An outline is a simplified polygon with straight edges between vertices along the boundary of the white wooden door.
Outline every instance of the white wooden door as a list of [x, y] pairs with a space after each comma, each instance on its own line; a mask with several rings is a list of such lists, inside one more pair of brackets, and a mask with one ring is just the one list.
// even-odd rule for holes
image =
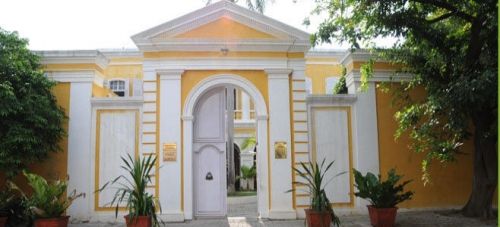
[[194, 167], [193, 171], [194, 195], [194, 215], [197, 217], [220, 217], [226, 215], [226, 197], [227, 193], [226, 180], [226, 131], [225, 109], [226, 101], [225, 88], [217, 88], [206, 93], [199, 101], [196, 106], [194, 116], [193, 155]]

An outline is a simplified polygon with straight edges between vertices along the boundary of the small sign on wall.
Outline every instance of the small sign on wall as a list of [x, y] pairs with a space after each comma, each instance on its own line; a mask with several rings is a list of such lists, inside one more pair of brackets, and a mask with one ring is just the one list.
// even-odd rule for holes
[[286, 159], [287, 157], [287, 143], [284, 141], [276, 141], [274, 145], [275, 155], [275, 159]]
[[163, 146], [163, 160], [164, 162], [169, 161], [176, 161], [177, 153], [177, 148], [176, 143], [164, 143]]

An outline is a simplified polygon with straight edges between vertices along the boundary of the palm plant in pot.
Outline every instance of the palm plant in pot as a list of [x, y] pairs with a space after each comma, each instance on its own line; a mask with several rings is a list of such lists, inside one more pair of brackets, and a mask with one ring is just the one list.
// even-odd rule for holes
[[114, 195], [110, 205], [115, 207], [115, 217], [117, 217], [119, 208], [124, 205], [128, 211], [128, 215], [125, 216], [126, 224], [129, 227], [138, 227], [159, 226], [160, 221], [156, 214], [157, 207], [161, 208], [158, 199], [146, 191], [147, 185], [152, 182], [151, 179], [151, 173], [156, 161], [156, 157], [149, 156], [145, 158], [138, 158], [134, 159], [128, 154], [126, 158], [122, 157], [123, 165], [120, 167], [127, 172], [127, 175], [121, 175], [103, 185], [104, 186], [98, 190], [101, 191], [105, 189], [109, 186], [117, 184], [118, 186]]
[[355, 196], [368, 200], [372, 204], [368, 206], [369, 215], [372, 226], [381, 227], [390, 227], [394, 226], [398, 207], [397, 209], [396, 205], [404, 201], [412, 198], [414, 192], [410, 191], [404, 192], [404, 187], [412, 180], [405, 181], [399, 184], [398, 183], [402, 178], [404, 176], [396, 174], [394, 169], [389, 170], [387, 178], [384, 182], [379, 174], [378, 177], [369, 172], [365, 176], [355, 169], [353, 169], [355, 181], [355, 187], [359, 190], [355, 194]]
[[[305, 180], [305, 183], [298, 181], [293, 183], [297, 185], [302, 185], [307, 186], [307, 193], [309, 193], [311, 197], [311, 207], [305, 210], [307, 226], [312, 227], [329, 227], [332, 223], [336, 226], [340, 226], [340, 220], [335, 214], [331, 206], [330, 200], [328, 198], [325, 191], [325, 187], [332, 179], [325, 179], [325, 175], [333, 165], [334, 161], [330, 162], [325, 166], [326, 159], [323, 159], [321, 164], [315, 163], [300, 163], [300, 168], [293, 167], [293, 169], [301, 178]], [[333, 177], [335, 177], [344, 173], [339, 173]], [[288, 192], [293, 191], [293, 189], [288, 191]]]
[[82, 193], [77, 194], [75, 190], [70, 193], [69, 196], [66, 196], [67, 185], [67, 181], [62, 180], [58, 180], [51, 182], [49, 182], [41, 176], [31, 173], [23, 172], [24, 176], [27, 178], [28, 184], [32, 189], [32, 194], [28, 196], [18, 187], [14, 183], [10, 182], [11, 187], [21, 192], [25, 205], [29, 210], [29, 211], [34, 218], [34, 227], [66, 227], [68, 224], [69, 216], [65, 215], [65, 212], [74, 200], [86, 195]]

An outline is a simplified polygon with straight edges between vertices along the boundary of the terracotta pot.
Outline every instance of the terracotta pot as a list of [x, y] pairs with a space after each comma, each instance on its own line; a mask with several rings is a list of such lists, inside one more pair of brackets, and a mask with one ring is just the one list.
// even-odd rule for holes
[[398, 207], [388, 208], [377, 208], [369, 204], [368, 208], [371, 224], [372, 226], [379, 227], [391, 227], [395, 226], [395, 220], [397, 212]]
[[6, 225], [6, 224], [8, 217], [4, 216], [0, 216], [0, 227], [5, 227]]
[[127, 227], [148, 227], [152, 226], [152, 221], [150, 216], [139, 216], [135, 218], [129, 218], [129, 215], [126, 215], [125, 218]]
[[66, 227], [68, 226], [69, 216], [63, 216], [61, 217], [53, 218], [35, 219], [34, 223], [34, 227]]
[[307, 227], [330, 227], [331, 221], [331, 213], [324, 211], [326, 212], [321, 212], [315, 211], [311, 209], [307, 209], [305, 210], [306, 216]]

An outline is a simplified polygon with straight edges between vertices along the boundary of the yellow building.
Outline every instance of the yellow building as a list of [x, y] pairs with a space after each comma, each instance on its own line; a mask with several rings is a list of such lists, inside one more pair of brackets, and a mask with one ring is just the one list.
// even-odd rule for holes
[[[53, 91], [69, 116], [67, 144], [63, 143], [65, 153], [53, 157], [47, 163], [62, 163], [46, 171], [65, 172], [70, 176], [69, 190], [75, 189], [87, 194], [86, 198], [75, 201], [68, 211], [72, 218], [80, 220], [103, 220], [114, 217], [114, 211], [105, 205], [110, 201], [110, 192], [92, 193], [102, 184], [120, 173], [119, 157], [127, 153], [141, 156], [154, 155], [159, 158], [149, 190], [160, 199], [164, 218], [168, 221], [181, 221], [195, 218], [224, 216], [226, 212], [226, 154], [228, 141], [239, 146], [245, 138], [256, 137], [256, 153], [258, 213], [262, 218], [291, 219], [304, 217], [303, 209], [309, 205], [309, 195], [303, 192], [285, 193], [297, 178], [291, 167], [301, 162], [312, 162], [323, 159], [336, 160], [332, 174], [345, 171], [350, 172], [334, 179], [326, 188], [334, 207], [341, 212], [363, 212], [367, 203], [353, 196], [352, 167], [364, 172], [383, 173], [394, 167], [408, 179], [416, 180], [408, 187], [416, 192], [414, 199], [400, 206], [410, 208], [450, 207], [464, 204], [470, 191], [472, 167], [471, 156], [464, 156], [446, 166], [437, 165], [432, 169], [433, 183], [425, 188], [419, 180], [421, 155], [410, 152], [407, 137], [395, 141], [393, 136], [396, 126], [390, 94], [381, 92], [376, 85], [382, 82], [397, 82], [410, 79], [411, 75], [404, 75], [391, 79], [393, 67], [386, 63], [377, 63], [367, 92], [357, 93], [360, 83], [360, 65], [371, 57], [367, 52], [352, 53], [348, 51], [310, 50], [309, 34], [224, 0], [132, 36], [138, 49], [129, 50], [53, 51], [39, 51], [46, 75], [59, 83]], [[347, 68], [348, 95], [333, 95], [332, 90], [342, 72], [342, 67]], [[277, 153], [277, 145], [285, 149], [283, 153]], [[215, 179], [208, 181], [207, 172]]]

